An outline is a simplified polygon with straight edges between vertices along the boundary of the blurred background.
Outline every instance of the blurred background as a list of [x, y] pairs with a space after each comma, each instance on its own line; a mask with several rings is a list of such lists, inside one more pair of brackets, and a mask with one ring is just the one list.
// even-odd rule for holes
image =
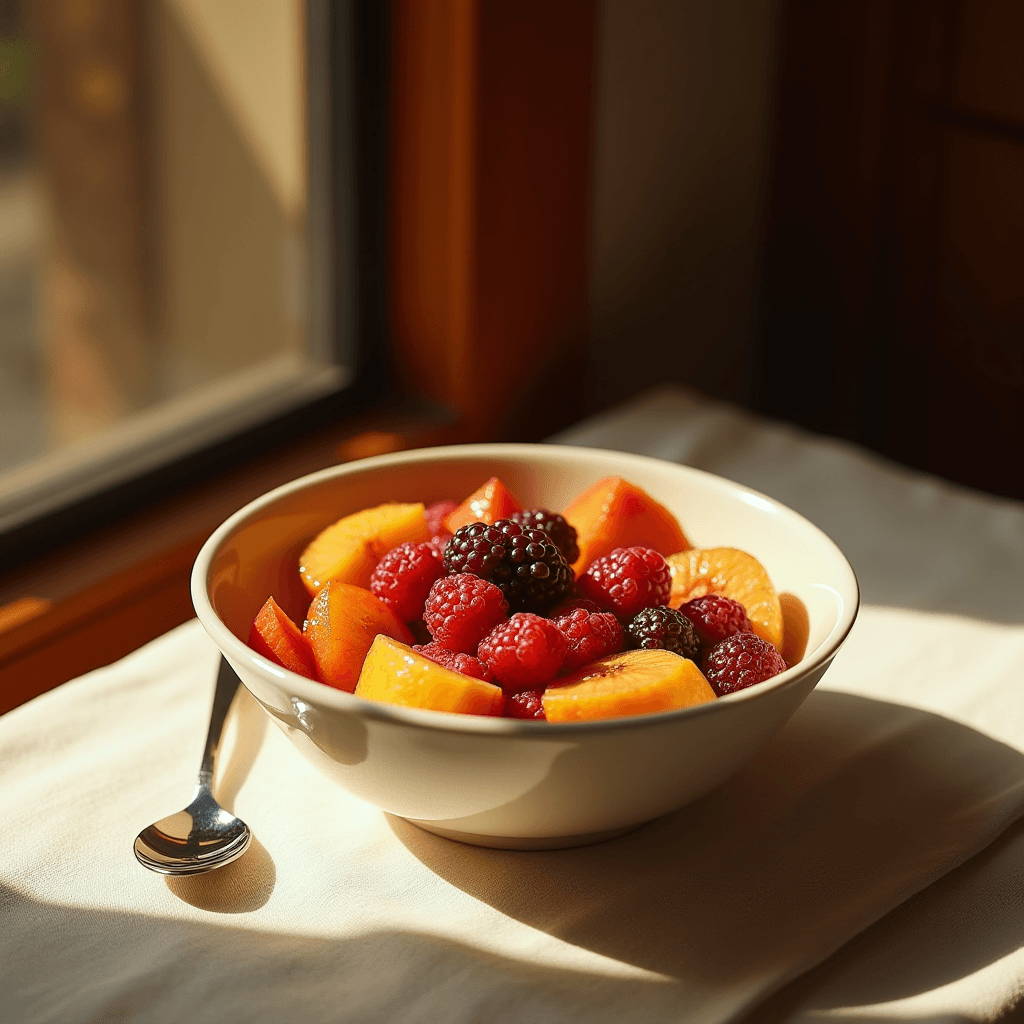
[[719, 0], [562, 0], [505, 5], [489, 0], [391, 0], [387, 4], [241, 0], [0, 0], [0, 524], [11, 528], [326, 397], [337, 420], [373, 395], [402, 396], [448, 427], [447, 439], [537, 438], [666, 381], [865, 445], [889, 457], [993, 494], [1024, 496], [1024, 0]]

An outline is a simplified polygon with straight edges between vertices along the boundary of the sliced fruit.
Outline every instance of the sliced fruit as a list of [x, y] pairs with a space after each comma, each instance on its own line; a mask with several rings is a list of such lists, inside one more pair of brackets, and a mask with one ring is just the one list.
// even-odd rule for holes
[[367, 653], [378, 635], [383, 634], [410, 645], [415, 641], [408, 627], [397, 618], [391, 609], [366, 589], [334, 580], [327, 584], [317, 595], [310, 607], [303, 633], [311, 648], [321, 681], [338, 689], [353, 693]]
[[783, 644], [780, 652], [788, 666], [796, 665], [804, 656], [808, 642], [810, 626], [808, 610], [800, 598], [790, 593], [780, 593], [779, 597], [783, 620]]
[[470, 523], [480, 521], [490, 524], [509, 517], [512, 513], [522, 511], [522, 507], [497, 477], [492, 477], [448, 515], [444, 521], [445, 528], [453, 534], [461, 527]]
[[573, 566], [578, 577], [595, 560], [620, 547], [641, 546], [651, 548], [664, 555], [686, 549], [691, 546], [676, 518], [669, 510], [640, 488], [619, 477], [609, 477], [600, 481], [582, 493], [564, 509], [562, 515], [577, 530], [579, 555]]
[[598, 660], [555, 682], [544, 691], [542, 704], [548, 722], [581, 721], [638, 715], [687, 707], [716, 699], [714, 692], [695, 663], [665, 650], [636, 650], [613, 655]]
[[249, 647], [276, 664], [311, 679], [318, 679], [316, 667], [312, 652], [306, 639], [298, 628], [278, 605], [274, 598], [270, 597], [255, 618], [248, 640]]
[[357, 696], [390, 704], [459, 713], [498, 716], [502, 714], [504, 699], [501, 688], [491, 683], [453, 671], [414, 651], [407, 645], [385, 635], [379, 635], [375, 639], [365, 659], [355, 690]]
[[669, 605], [677, 608], [688, 601], [712, 593], [731, 598], [743, 605], [755, 633], [781, 651], [783, 636], [783, 615], [778, 595], [767, 572], [757, 559], [740, 549], [722, 547], [709, 549], [693, 549], [670, 555], [667, 560], [672, 571], [672, 588]]
[[423, 503], [386, 503], [344, 517], [318, 534], [303, 551], [299, 560], [299, 573], [308, 592], [315, 596], [327, 582], [333, 580], [367, 588], [375, 565], [388, 550], [405, 541], [423, 542], [430, 539]]

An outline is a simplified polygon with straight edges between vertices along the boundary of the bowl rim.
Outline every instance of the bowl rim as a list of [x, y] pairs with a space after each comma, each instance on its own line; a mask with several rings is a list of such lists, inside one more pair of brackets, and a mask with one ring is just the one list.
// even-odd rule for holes
[[[854, 569], [840, 547], [822, 529], [780, 501], [747, 486], [714, 473], [656, 457], [608, 449], [541, 443], [473, 443], [414, 449], [356, 460], [307, 474], [265, 492], [236, 511], [211, 533], [194, 560], [190, 581], [192, 602], [198, 618], [221, 652], [247, 665], [255, 672], [286, 686], [296, 697], [375, 721], [425, 728], [431, 731], [467, 733], [483, 736], [541, 738], [660, 726], [684, 718], [725, 712], [728, 707], [761, 699], [770, 693], [796, 685], [809, 674], [828, 665], [850, 633], [860, 608], [860, 588]], [[838, 557], [841, 570], [847, 577], [845, 594], [830, 586], [839, 599], [840, 609], [835, 625], [813, 654], [769, 680], [699, 705], [648, 714], [577, 722], [552, 723], [545, 721], [472, 715], [413, 708], [372, 701], [307, 678], [275, 664], [253, 650], [226, 626], [214, 609], [207, 588], [212, 563], [220, 547], [259, 512], [280, 499], [329, 479], [417, 462], [495, 458], [535, 460], [539, 456], [556, 463], [574, 455], [618, 464], [624, 458], [662, 469], [668, 467], [770, 512], [796, 521], [823, 540]]]

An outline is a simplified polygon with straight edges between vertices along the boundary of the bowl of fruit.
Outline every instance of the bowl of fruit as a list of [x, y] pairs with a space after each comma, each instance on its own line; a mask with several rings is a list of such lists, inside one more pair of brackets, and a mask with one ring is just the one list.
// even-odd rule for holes
[[345, 790], [431, 832], [477, 845], [521, 849], [569, 847], [612, 837], [686, 805], [723, 782], [781, 727], [815, 686], [851, 629], [860, 603], [855, 575], [840, 549], [815, 525], [769, 497], [704, 471], [627, 453], [549, 445], [489, 444], [423, 449], [361, 460], [310, 475], [266, 493], [229, 518], [207, 541], [193, 566], [192, 597], [198, 617], [253, 696], [308, 760]]

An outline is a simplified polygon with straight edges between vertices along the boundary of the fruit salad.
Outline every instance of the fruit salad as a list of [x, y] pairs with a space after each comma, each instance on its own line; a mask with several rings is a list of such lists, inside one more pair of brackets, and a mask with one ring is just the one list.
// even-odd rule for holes
[[310, 540], [295, 568], [312, 601], [300, 629], [270, 595], [252, 624], [249, 645], [262, 656], [305, 677], [377, 702], [449, 712], [565, 723], [658, 712], [697, 705], [759, 683], [785, 670], [782, 605], [765, 568], [751, 554], [731, 547], [695, 548], [670, 510], [631, 482], [612, 476], [593, 485], [560, 511], [523, 507], [501, 481], [493, 477], [461, 502], [387, 503], [343, 517]]

